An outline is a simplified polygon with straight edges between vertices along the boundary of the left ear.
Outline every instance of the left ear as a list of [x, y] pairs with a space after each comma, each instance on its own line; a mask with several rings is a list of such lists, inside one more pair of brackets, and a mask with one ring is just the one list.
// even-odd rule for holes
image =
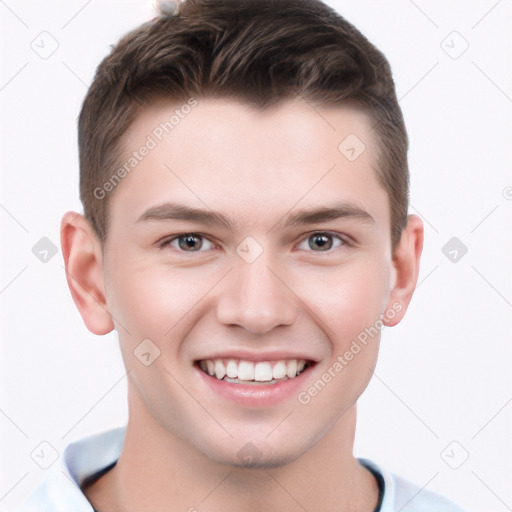
[[422, 220], [418, 215], [409, 215], [406, 225], [402, 232], [401, 238], [393, 254], [393, 262], [395, 278], [388, 300], [386, 307], [386, 311], [393, 310], [395, 314], [392, 317], [385, 314], [383, 320], [384, 325], [389, 326], [397, 325], [402, 319], [408, 307], [415, 289], [418, 280], [420, 258], [423, 246], [424, 232]]

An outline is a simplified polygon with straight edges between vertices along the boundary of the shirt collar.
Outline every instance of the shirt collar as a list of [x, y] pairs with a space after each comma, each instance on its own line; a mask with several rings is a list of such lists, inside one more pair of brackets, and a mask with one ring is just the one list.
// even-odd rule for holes
[[120, 428], [97, 434], [72, 443], [66, 447], [63, 455], [65, 468], [69, 475], [78, 486], [81, 486], [85, 479], [89, 478], [111, 464], [117, 461], [120, 456], [125, 434], [125, 427]]

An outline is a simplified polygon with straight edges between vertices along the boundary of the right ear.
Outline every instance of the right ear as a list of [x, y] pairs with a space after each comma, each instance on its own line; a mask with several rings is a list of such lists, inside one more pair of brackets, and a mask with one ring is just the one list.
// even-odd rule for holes
[[74, 212], [67, 212], [64, 216], [61, 223], [61, 243], [68, 286], [74, 301], [89, 331], [95, 334], [102, 335], [111, 332], [115, 327], [107, 306], [103, 274], [103, 253], [101, 243], [97, 235], [88, 220], [83, 216]]

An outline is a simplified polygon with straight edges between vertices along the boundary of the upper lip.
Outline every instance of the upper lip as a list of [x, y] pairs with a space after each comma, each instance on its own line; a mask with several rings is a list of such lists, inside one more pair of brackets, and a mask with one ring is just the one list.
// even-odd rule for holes
[[217, 352], [212, 354], [196, 358], [195, 361], [220, 359], [227, 360], [232, 359], [239, 360], [243, 360], [255, 362], [289, 360], [296, 359], [315, 363], [319, 360], [310, 355], [304, 353], [279, 350], [262, 352], [237, 350], [227, 351]]

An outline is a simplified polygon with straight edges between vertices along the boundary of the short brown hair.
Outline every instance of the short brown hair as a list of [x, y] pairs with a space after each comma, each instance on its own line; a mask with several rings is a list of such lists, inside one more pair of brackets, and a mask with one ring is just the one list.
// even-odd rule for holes
[[133, 122], [140, 107], [158, 96], [185, 102], [187, 98], [224, 97], [236, 98], [262, 108], [287, 99], [302, 98], [317, 105], [356, 104], [371, 117], [379, 145], [378, 177], [389, 197], [391, 213], [391, 237], [394, 248], [399, 240], [407, 218], [409, 187], [407, 156], [408, 140], [401, 110], [399, 106], [389, 64], [384, 55], [351, 24], [319, 0], [185, 0], [178, 15], [156, 18], [124, 36], [99, 66], [83, 104], [79, 120], [80, 192], [85, 214], [101, 240], [105, 240], [108, 222], [107, 197], [97, 191], [118, 170], [123, 136]]

